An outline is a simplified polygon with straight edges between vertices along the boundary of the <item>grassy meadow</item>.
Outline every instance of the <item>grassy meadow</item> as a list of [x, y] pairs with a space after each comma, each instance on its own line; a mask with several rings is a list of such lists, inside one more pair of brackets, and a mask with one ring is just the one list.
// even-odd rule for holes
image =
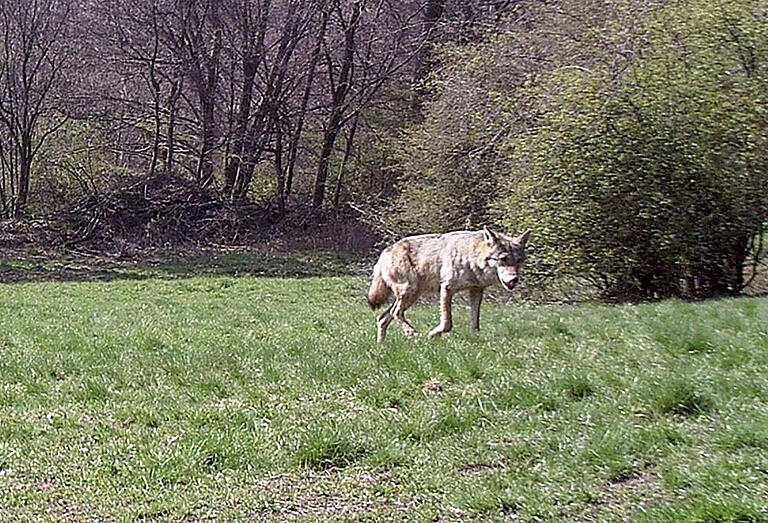
[[[0, 520], [326, 520], [723, 521], [768, 521], [768, 299], [755, 297], [692, 303], [673, 301], [633, 306], [579, 305], [483, 304], [480, 335], [468, 333], [469, 311], [463, 302], [455, 305], [454, 332], [440, 340], [406, 339], [394, 323], [383, 346], [375, 345], [375, 314], [364, 305], [367, 278], [342, 269], [344, 261], [307, 256], [266, 260], [237, 256], [215, 263], [102, 268], [1, 265], [0, 306]], [[408, 311], [414, 326], [424, 334], [437, 323], [438, 307], [426, 303]]]

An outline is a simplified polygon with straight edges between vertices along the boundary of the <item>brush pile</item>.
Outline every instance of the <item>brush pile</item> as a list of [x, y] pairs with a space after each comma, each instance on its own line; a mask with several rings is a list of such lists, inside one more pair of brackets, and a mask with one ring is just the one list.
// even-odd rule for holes
[[304, 250], [320, 250], [368, 252], [380, 241], [380, 234], [359, 220], [359, 213], [348, 207], [331, 210], [316, 209], [290, 200], [282, 210], [268, 200], [257, 204], [245, 201], [230, 201], [213, 189], [203, 188], [191, 181], [166, 174], [132, 180], [109, 191], [81, 197], [54, 214], [43, 218], [0, 221], [0, 248], [13, 249], [36, 247], [44, 250], [61, 248], [84, 253], [132, 257], [151, 251], [188, 251], [200, 248], [263, 248], [287, 251]]
[[37, 245], [45, 247], [62, 244], [66, 239], [59, 228], [52, 226], [51, 220], [47, 219], [27, 219], [19, 218], [15, 219], [0, 220], [0, 247], [3, 251], [22, 249], [30, 245]]
[[130, 245], [140, 248], [160, 248], [206, 244], [246, 244], [255, 240], [261, 227], [268, 221], [268, 209], [249, 203], [233, 202], [223, 199], [214, 190], [203, 188], [185, 179], [164, 174], [135, 181], [111, 192], [83, 197], [58, 214], [57, 218], [68, 232], [66, 242], [68, 246], [83, 245], [100, 250], [112, 250], [115, 246]]

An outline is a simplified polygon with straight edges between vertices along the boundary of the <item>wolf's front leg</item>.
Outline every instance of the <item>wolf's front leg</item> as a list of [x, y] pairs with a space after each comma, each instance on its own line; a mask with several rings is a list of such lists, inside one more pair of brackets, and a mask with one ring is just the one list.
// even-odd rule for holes
[[452, 318], [451, 303], [453, 294], [453, 290], [447, 285], [443, 284], [440, 290], [441, 322], [441, 323], [428, 334], [430, 338], [436, 337], [449, 332], [452, 328]]
[[479, 319], [480, 305], [482, 300], [483, 294], [483, 288], [472, 288], [469, 292], [469, 297], [471, 308], [471, 318], [470, 329], [473, 333], [479, 331]]

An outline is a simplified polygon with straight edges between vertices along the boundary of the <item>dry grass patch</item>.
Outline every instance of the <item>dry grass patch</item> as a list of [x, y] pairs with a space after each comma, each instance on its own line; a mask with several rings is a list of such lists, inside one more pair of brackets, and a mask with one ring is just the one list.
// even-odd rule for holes
[[256, 516], [258, 520], [279, 521], [293, 521], [305, 519], [316, 519], [332, 521], [344, 519], [375, 518], [380, 519], [406, 519], [416, 505], [414, 500], [405, 498], [396, 479], [391, 472], [383, 471], [330, 469], [322, 471], [307, 470], [302, 475], [290, 474], [282, 474], [266, 478], [254, 485], [254, 493], [265, 506]]

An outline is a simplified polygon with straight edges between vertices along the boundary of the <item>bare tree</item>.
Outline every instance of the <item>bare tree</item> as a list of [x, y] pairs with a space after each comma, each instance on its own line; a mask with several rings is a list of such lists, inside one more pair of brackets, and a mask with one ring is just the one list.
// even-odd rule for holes
[[217, 0], [209, 0], [202, 2], [194, 0], [176, 0], [176, 7], [182, 15], [182, 26], [175, 42], [176, 51], [182, 56], [185, 69], [197, 96], [199, 114], [200, 140], [199, 159], [195, 178], [203, 186], [209, 186], [213, 181], [214, 172], [212, 154], [217, 145], [217, 134], [215, 114], [220, 62], [220, 57], [222, 50], [222, 32], [220, 16], [221, 3]]
[[225, 193], [231, 197], [241, 196], [247, 186], [244, 179], [243, 164], [246, 148], [253, 149], [253, 132], [251, 121], [256, 73], [259, 66], [264, 60], [264, 46], [271, 0], [261, 0], [255, 4], [249, 0], [245, 0], [232, 5], [233, 23], [235, 27], [234, 43], [239, 48], [240, 90], [239, 103], [232, 133], [231, 145], [228, 150], [225, 171]]
[[[409, 87], [413, 74], [405, 75], [405, 69], [429, 42], [424, 36], [424, 24], [420, 22], [420, 17], [425, 6], [423, 2], [399, 2], [392, 0], [331, 0], [332, 26], [337, 32], [327, 34], [323, 47], [323, 60], [327, 75], [323, 88], [326, 101], [321, 108], [322, 117], [322, 140], [317, 162], [312, 201], [313, 207], [320, 207], [324, 202], [329, 169], [337, 138], [349, 122], [357, 122], [359, 113], [371, 107], [382, 93], [384, 85], [398, 85], [404, 89]], [[349, 132], [344, 155], [347, 159], [355, 132]], [[334, 190], [334, 200], [339, 200], [335, 195], [340, 188]]]
[[57, 91], [63, 82], [63, 70], [70, 57], [70, 53], [61, 42], [65, 39], [71, 7], [69, 0], [20, 0], [12, 2], [0, 2], [0, 94], [0, 203], [2, 216], [17, 216], [23, 212], [27, 203], [34, 158], [47, 138], [66, 121], [66, 114], [57, 98]]
[[[225, 190], [231, 198], [244, 198], [253, 179], [255, 167], [272, 151], [275, 164], [275, 195], [281, 213], [283, 209], [286, 185], [283, 158], [285, 133], [292, 133], [293, 128], [289, 123], [296, 91], [306, 73], [302, 66], [301, 49], [315, 23], [315, 17], [323, 18], [322, 10], [315, 9], [324, 1], [288, 0], [275, 5], [269, 0], [243, 0], [233, 18], [236, 29], [234, 40], [241, 51], [236, 57], [240, 62], [239, 90], [240, 94], [231, 147], [229, 149], [225, 171]], [[311, 73], [305, 83], [311, 86]]]
[[[78, 90], [76, 110], [68, 113], [98, 133], [107, 158], [126, 172], [159, 173], [173, 171], [185, 174], [205, 187], [219, 182], [227, 198], [241, 199], [256, 191], [274, 201], [282, 214], [287, 196], [305, 197], [317, 207], [329, 200], [335, 207], [343, 201], [348, 180], [359, 180], [348, 173], [357, 150], [356, 141], [370, 139], [387, 108], [385, 102], [408, 91], [430, 66], [428, 48], [444, 38], [439, 31], [445, 18], [462, 10], [458, 0], [142, 0], [129, 3], [118, 0], [24, 0], [0, 3], [4, 58], [0, 57], [0, 117], [1, 214], [12, 215], [26, 204], [34, 155], [44, 140], [66, 120], [58, 98], [60, 84], [72, 82]], [[482, 0], [481, 5], [466, 15], [490, 9], [491, 0]], [[68, 62], [75, 42], [79, 42], [77, 60]], [[66, 64], [72, 64], [73, 75], [62, 75]]]
[[114, 81], [121, 81], [128, 97], [115, 99], [104, 93], [94, 93], [110, 101], [109, 120], [131, 127], [142, 137], [150, 135], [151, 147], [139, 142], [131, 152], [140, 162], [136, 166], [154, 175], [158, 170], [172, 171], [174, 162], [175, 134], [178, 104], [182, 92], [184, 75], [184, 64], [179, 56], [175, 55], [167, 44], [168, 29], [175, 7], [163, 0], [153, 0], [128, 6], [118, 0], [106, 0], [96, 7], [106, 27], [97, 38], [103, 49], [110, 49], [113, 56], [110, 60], [104, 56], [95, 58], [96, 66], [113, 60], [121, 65], [119, 76], [112, 76]]
[[343, 112], [346, 99], [351, 87], [354, 59], [357, 42], [356, 37], [364, 0], [354, 0], [348, 8], [349, 12], [346, 18], [340, 1], [335, 1], [333, 7], [343, 31], [343, 52], [338, 65], [334, 62], [330, 49], [326, 47], [326, 63], [331, 91], [331, 100], [328, 121], [325, 125], [315, 181], [312, 203], [314, 207], [319, 207], [323, 202], [330, 159], [337, 136], [343, 125]]
[[321, 56], [322, 46], [325, 38], [329, 16], [329, 11], [327, 7], [327, 0], [318, 0], [318, 10], [321, 14], [317, 28], [312, 32], [315, 36], [305, 71], [303, 88], [299, 105], [292, 120], [289, 124], [291, 137], [287, 152], [288, 156], [284, 179], [284, 197], [291, 195], [300, 142], [306, 119], [310, 97], [313, 90], [317, 69]]

